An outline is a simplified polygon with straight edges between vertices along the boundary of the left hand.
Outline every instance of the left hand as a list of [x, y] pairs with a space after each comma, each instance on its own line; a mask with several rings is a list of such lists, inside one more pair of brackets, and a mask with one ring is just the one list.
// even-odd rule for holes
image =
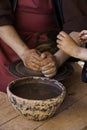
[[47, 52], [45, 52], [41, 54], [41, 60], [42, 58], [41, 65], [41, 70], [44, 75], [44, 76], [49, 77], [53, 77], [55, 74], [56, 76], [57, 70], [56, 62], [54, 57], [51, 53]]
[[41, 63], [40, 52], [35, 49], [30, 49], [26, 51], [25, 51], [23, 55], [22, 54], [22, 58], [21, 58], [26, 68], [27, 67], [28, 69], [32, 69], [31, 70], [39, 72], [40, 70]]
[[75, 41], [66, 33], [62, 31], [62, 32], [59, 33], [59, 35], [57, 35], [57, 39], [58, 37], [57, 42], [57, 44], [58, 42], [57, 47], [62, 50], [66, 53], [71, 56], [74, 56], [76, 53], [76, 51], [78, 47]]

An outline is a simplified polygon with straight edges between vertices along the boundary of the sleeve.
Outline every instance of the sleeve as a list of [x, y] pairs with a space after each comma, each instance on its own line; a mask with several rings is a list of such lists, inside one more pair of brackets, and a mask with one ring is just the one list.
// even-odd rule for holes
[[80, 31], [85, 29], [86, 31], [87, 29], [87, 0], [62, 0], [62, 6], [64, 21], [63, 30], [67, 32], [68, 33], [72, 32], [73, 31]]
[[0, 0], [0, 26], [6, 25], [10, 25], [14, 23], [14, 17], [12, 7], [10, 1], [11, 0]]

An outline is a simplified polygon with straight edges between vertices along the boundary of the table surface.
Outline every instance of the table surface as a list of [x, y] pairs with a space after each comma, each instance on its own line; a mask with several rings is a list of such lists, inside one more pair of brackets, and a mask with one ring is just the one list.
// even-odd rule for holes
[[64, 101], [60, 107], [57, 111], [56, 115], [53, 117], [47, 120], [43, 121], [37, 121], [27, 120], [20, 116], [13, 108], [9, 102], [7, 96], [7, 94], [0, 92], [0, 130], [87, 130], [87, 84], [82, 82], [81, 79], [81, 66], [80, 66], [76, 63], [74, 63], [73, 66], [75, 71], [74, 72], [71, 76], [64, 81], [63, 82], [64, 86], [65, 85], [67, 93], [66, 97]]

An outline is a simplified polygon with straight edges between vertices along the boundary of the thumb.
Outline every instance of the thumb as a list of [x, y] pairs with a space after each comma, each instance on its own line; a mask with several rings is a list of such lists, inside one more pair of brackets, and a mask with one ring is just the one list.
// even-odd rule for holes
[[47, 57], [46, 53], [42, 53], [41, 55], [41, 59], [45, 59]]

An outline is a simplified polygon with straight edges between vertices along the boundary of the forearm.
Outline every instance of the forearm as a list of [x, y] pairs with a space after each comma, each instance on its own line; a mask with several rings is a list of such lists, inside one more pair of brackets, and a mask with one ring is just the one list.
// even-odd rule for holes
[[5, 25], [7, 26], [0, 26], [0, 38], [11, 48], [15, 51], [17, 55], [21, 58], [25, 51], [29, 49], [28, 48], [19, 36], [16, 31], [14, 27], [10, 25]]
[[65, 53], [61, 50], [57, 51], [54, 55], [56, 58], [57, 64], [59, 68], [70, 56]]
[[76, 48], [78, 49], [76, 49], [74, 54], [73, 57], [83, 60], [87, 61], [87, 49], [86, 48], [78, 47]]

